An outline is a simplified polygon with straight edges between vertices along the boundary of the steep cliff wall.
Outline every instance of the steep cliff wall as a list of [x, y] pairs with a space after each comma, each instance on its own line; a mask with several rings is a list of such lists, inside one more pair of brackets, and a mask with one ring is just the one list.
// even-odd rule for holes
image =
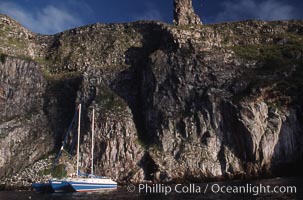
[[[157, 22], [140, 22], [124, 24], [97, 24], [70, 30], [51, 36], [44, 36], [31, 33], [6, 16], [2, 16], [1, 29], [1, 40], [6, 41], [16, 32], [20, 35], [19, 41], [26, 41], [26, 45], [21, 47], [15, 43], [0, 43], [2, 53], [0, 73], [1, 77], [0, 93], [1, 97], [1, 143], [0, 164], [1, 170], [0, 177], [9, 176], [38, 160], [60, 146], [61, 140], [78, 103], [83, 103], [83, 116], [81, 146], [81, 166], [84, 171], [90, 167], [90, 119], [92, 107], [96, 109], [96, 133], [95, 166], [96, 172], [113, 177], [122, 182], [127, 181], [139, 182], [144, 180], [163, 181], [184, 180], [199, 180], [216, 177], [247, 177], [273, 173], [277, 174], [282, 167], [298, 163], [302, 160], [302, 139], [303, 33], [303, 21], [264, 22], [260, 21], [250, 21], [203, 26], [190, 25], [177, 27]], [[26, 161], [22, 160], [24, 154], [34, 156]], [[24, 32], [30, 34], [30, 39], [23, 39]], [[11, 171], [11, 162], [18, 163]]]
[[0, 147], [0, 177], [7, 176], [14, 174], [23, 168], [33, 163], [42, 156], [51, 151], [54, 147], [53, 130], [50, 128], [47, 117], [43, 111], [43, 104], [45, 96], [46, 82], [40, 72], [38, 66], [34, 62], [5, 56], [0, 63], [0, 89], [1, 93], [0, 102]]

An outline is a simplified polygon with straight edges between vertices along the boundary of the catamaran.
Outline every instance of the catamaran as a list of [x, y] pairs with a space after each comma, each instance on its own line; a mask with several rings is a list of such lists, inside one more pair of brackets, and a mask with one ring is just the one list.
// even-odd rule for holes
[[79, 166], [79, 157], [80, 145], [81, 111], [81, 104], [79, 104], [78, 109], [78, 127], [77, 150], [77, 165], [76, 178], [55, 179], [49, 180], [49, 183], [36, 183], [31, 186], [38, 191], [42, 191], [46, 189], [51, 187], [52, 191], [57, 192], [67, 192], [71, 191], [80, 192], [89, 192], [102, 190], [107, 189], [117, 189], [117, 183], [110, 178], [106, 177], [98, 176], [94, 175], [94, 164], [93, 160], [94, 150], [94, 130], [95, 132], [94, 124], [94, 120], [95, 114], [93, 109], [92, 116], [92, 139], [91, 156], [92, 154], [91, 161], [91, 174], [84, 174], [80, 173]]

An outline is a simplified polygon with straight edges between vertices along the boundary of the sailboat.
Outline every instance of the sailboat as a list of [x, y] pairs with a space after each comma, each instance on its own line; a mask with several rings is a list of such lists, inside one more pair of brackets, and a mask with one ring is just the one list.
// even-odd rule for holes
[[32, 183], [31, 187], [32, 185], [32, 189], [33, 188], [38, 192], [52, 192], [54, 191], [51, 186], [50, 183], [46, 182], [47, 183]]
[[87, 175], [81, 174], [79, 170], [79, 157], [80, 145], [81, 111], [81, 104], [79, 104], [78, 109], [78, 127], [77, 150], [77, 167], [76, 178], [55, 179], [49, 180], [49, 183], [38, 183], [32, 184], [32, 187], [36, 189], [37, 191], [41, 191], [51, 187], [52, 191], [57, 192], [67, 192], [71, 191], [78, 192], [89, 192], [102, 190], [107, 189], [117, 189], [117, 183], [110, 178], [106, 177], [98, 176], [94, 175], [93, 159], [94, 151], [94, 109], [92, 116], [92, 141], [91, 156], [92, 154], [91, 161], [91, 174]]
[[79, 171], [79, 159], [80, 139], [80, 129], [81, 109], [81, 105], [80, 103], [79, 108], [78, 133], [77, 152], [77, 177], [75, 178], [68, 179], [67, 181], [74, 191], [79, 192], [96, 191], [106, 189], [116, 189], [117, 187], [117, 183], [110, 178], [106, 177], [102, 177], [94, 175], [93, 159], [94, 151], [94, 111], [93, 109], [92, 124], [92, 141], [91, 156], [92, 154], [91, 161], [91, 174], [88, 175], [83, 177], [83, 176]]
[[106, 189], [116, 189], [117, 187], [117, 183], [110, 178], [106, 177], [95, 176], [94, 173], [94, 135], [95, 129], [94, 122], [95, 114], [95, 110], [93, 110], [92, 123], [92, 144], [91, 155], [92, 153], [91, 162], [91, 174], [84, 176], [79, 172], [79, 159], [80, 139], [80, 129], [81, 109], [81, 103], [79, 106], [79, 115], [78, 134], [77, 155], [77, 178], [72, 178], [68, 180], [67, 181], [74, 191], [79, 192], [88, 192], [101, 190]]
[[51, 179], [50, 181], [49, 179], [49, 183], [54, 193], [55, 192], [65, 192], [72, 191], [72, 189], [69, 184], [68, 181], [70, 179], [58, 179], [60, 180], [55, 179]]

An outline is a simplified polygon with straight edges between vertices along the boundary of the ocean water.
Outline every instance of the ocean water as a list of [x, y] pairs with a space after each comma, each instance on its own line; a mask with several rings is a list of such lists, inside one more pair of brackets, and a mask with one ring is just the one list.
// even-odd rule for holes
[[[152, 200], [156, 199], [171, 200], [177, 199], [184, 200], [194, 200], [203, 199], [208, 200], [212, 199], [229, 200], [243, 200], [255, 200], [303, 200], [303, 182], [302, 177], [297, 178], [280, 178], [259, 180], [247, 181], [236, 181], [218, 182], [175, 185], [156, 184], [152, 185], [147, 185], [143, 184], [139, 186], [118, 187], [118, 189], [91, 193], [53, 193], [45, 194], [41, 193], [20, 191], [21, 192], [5, 191], [0, 191], [0, 200], [117, 200], [115, 199], [124, 200]], [[247, 193], [240, 189], [240, 187], [245, 188]], [[265, 192], [265, 187], [269, 189], [270, 192]], [[273, 188], [277, 189], [274, 193]], [[293, 189], [295, 186], [295, 192]]]

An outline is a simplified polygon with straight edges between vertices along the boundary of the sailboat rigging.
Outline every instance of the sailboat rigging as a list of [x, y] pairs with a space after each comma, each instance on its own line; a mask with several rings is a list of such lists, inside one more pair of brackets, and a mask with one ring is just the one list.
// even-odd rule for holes
[[95, 116], [95, 112], [93, 108], [92, 115], [92, 120], [91, 131], [92, 135], [91, 148], [91, 174], [87, 175], [80, 174], [79, 166], [80, 162], [79, 163], [80, 145], [81, 122], [81, 104], [79, 104], [78, 109], [78, 123], [77, 146], [77, 159], [76, 174], [76, 178], [71, 177], [58, 180], [56, 179], [49, 180], [49, 184], [41, 183], [42, 184], [37, 183], [32, 185], [37, 191], [41, 191], [41, 188], [50, 186], [56, 192], [62, 192], [73, 191], [77, 192], [96, 191], [106, 189], [117, 189], [117, 183], [110, 178], [106, 177], [98, 176], [94, 175], [94, 144], [95, 124], [94, 120]]

